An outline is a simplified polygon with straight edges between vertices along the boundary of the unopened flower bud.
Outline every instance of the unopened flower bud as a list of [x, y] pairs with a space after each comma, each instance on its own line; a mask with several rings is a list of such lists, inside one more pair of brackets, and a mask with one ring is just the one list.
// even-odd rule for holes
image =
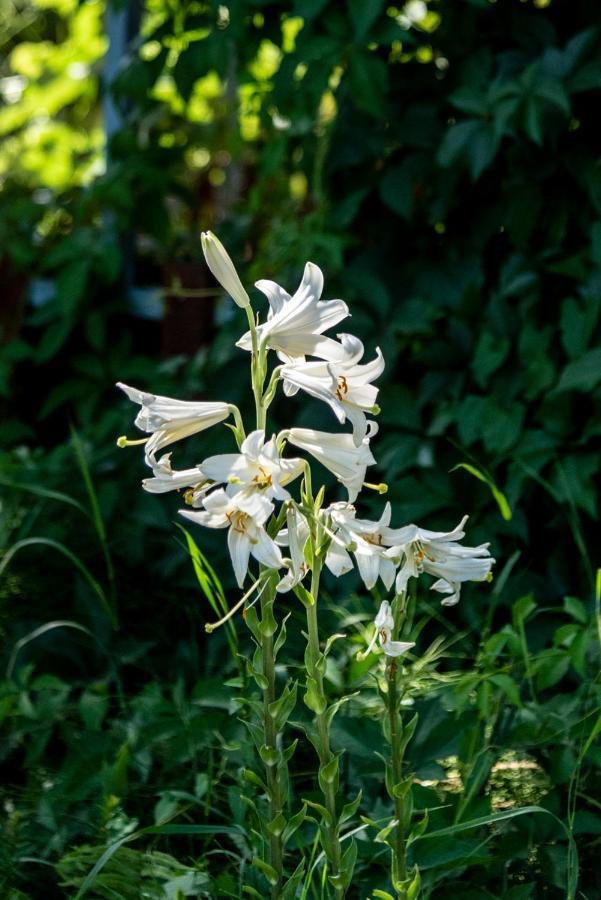
[[240, 280], [233, 263], [223, 245], [213, 233], [209, 231], [201, 234], [202, 249], [208, 266], [213, 275], [235, 302], [239, 306], [243, 308], [250, 306], [250, 299]]

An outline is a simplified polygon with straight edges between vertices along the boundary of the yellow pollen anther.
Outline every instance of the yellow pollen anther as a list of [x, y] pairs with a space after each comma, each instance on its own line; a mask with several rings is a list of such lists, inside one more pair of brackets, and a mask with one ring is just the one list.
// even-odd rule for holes
[[246, 532], [246, 524], [249, 518], [249, 517], [246, 513], [238, 511], [233, 511], [225, 514], [229, 522], [232, 529], [237, 532], [243, 534]]
[[117, 439], [116, 444], [119, 448], [123, 448], [131, 446], [142, 445], [146, 443], [149, 439], [148, 437], [140, 439], [132, 440], [128, 439], [124, 434]]
[[255, 475], [252, 480], [261, 489], [273, 486], [272, 485], [272, 475], [265, 470], [262, 466], [258, 466], [260, 474]]
[[337, 399], [342, 401], [348, 393], [348, 383], [346, 377], [341, 375], [342, 376], [338, 376], [337, 388], [335, 392]]

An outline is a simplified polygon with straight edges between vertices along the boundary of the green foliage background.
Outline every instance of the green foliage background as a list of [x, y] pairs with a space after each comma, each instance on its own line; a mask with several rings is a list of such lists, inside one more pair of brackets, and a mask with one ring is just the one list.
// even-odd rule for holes
[[[325, 269], [327, 297], [344, 296], [353, 311], [352, 331], [385, 354], [377, 459], [398, 519], [446, 529], [469, 510], [473, 543], [490, 539], [498, 563], [495, 589], [468, 589], [452, 619], [430, 627], [463, 634], [448, 668], [463, 674], [423, 704], [413, 761], [438, 827], [518, 803], [540, 802], [566, 822], [580, 843], [582, 896], [599, 896], [591, 859], [600, 830], [597, 749], [591, 740], [599, 707], [594, 585], [598, 556], [600, 442], [601, 176], [595, 125], [601, 88], [601, 41], [595, 0], [412, 2], [393, 7], [377, 0], [212, 3], [147, 1], [139, 17], [123, 63], [106, 82], [107, 10], [95, 0], [40, 0], [4, 3], [0, 124], [0, 259], [5, 287], [0, 373], [3, 420], [0, 620], [7, 676], [0, 699], [4, 811], [0, 882], [11, 897], [66, 897], [101, 853], [92, 849], [141, 827], [183, 809], [185, 821], [237, 825], [235, 836], [141, 838], [156, 855], [115, 856], [117, 887], [96, 887], [97, 896], [129, 896], [123, 881], [144, 869], [150, 896], [237, 896], [236, 867], [249, 856], [248, 817], [237, 786], [238, 768], [250, 761], [231, 688], [224, 687], [224, 635], [205, 641], [201, 624], [211, 615], [174, 526], [178, 498], [154, 499], [137, 490], [141, 460], [113, 448], [132, 412], [111, 386], [118, 380], [179, 397], [216, 396], [247, 406], [245, 357], [232, 346], [243, 325], [209, 283], [180, 302], [215, 309], [217, 326], [198, 352], [160, 357], [160, 325], [132, 315], [132, 285], [160, 282], [162, 267], [199, 262], [198, 231], [216, 229], [248, 281], [268, 276], [294, 288], [307, 258]], [[567, 844], [551, 824], [523, 817], [492, 836], [468, 834], [424, 847], [431, 896], [564, 897]], [[362, 811], [376, 819], [385, 802], [374, 752], [381, 741], [367, 701], [339, 719], [338, 743], [348, 749], [347, 784], [370, 798]], [[334, 696], [365, 676], [351, 659], [374, 608], [372, 599], [333, 585], [324, 633], [347, 629], [354, 636], [328, 677]], [[276, 422], [329, 426], [328, 414], [294, 400], [275, 406]], [[533, 785], [498, 785], [507, 752], [537, 766]], [[358, 898], [386, 881], [366, 841], [359, 864]], [[193, 535], [235, 594], [220, 535]], [[110, 95], [122, 115], [105, 151], [100, 101]], [[24, 286], [46, 291], [45, 303], [24, 303]], [[79, 623], [51, 628], [21, 646], [17, 643], [48, 622]], [[224, 435], [208, 433], [200, 454], [215, 452]], [[248, 636], [239, 622], [239, 649], [248, 653]], [[226, 855], [212, 860], [216, 842]]]

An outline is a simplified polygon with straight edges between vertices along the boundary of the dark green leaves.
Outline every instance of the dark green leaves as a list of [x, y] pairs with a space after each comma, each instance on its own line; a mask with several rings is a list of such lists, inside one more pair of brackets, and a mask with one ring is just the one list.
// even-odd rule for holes
[[369, 2], [364, 2], [364, 0], [346, 0], [347, 8], [353, 25], [355, 40], [360, 41], [366, 37], [367, 33], [385, 7], [385, 0], [369, 0]]
[[497, 151], [499, 140], [492, 127], [484, 121], [470, 119], [450, 126], [440, 147], [437, 158], [440, 165], [447, 168], [454, 164], [467, 164], [472, 177], [475, 181], [492, 162]]
[[388, 171], [381, 180], [379, 191], [382, 202], [393, 211], [403, 218], [409, 220], [412, 215], [415, 198], [424, 175], [424, 157], [416, 154], [408, 157], [398, 166]]
[[596, 387], [601, 381], [601, 348], [596, 348], [589, 351], [578, 359], [568, 364], [562, 372], [557, 388], [560, 391], [578, 390], [583, 391], [589, 391]]
[[361, 110], [374, 118], [379, 118], [386, 114], [386, 91], [388, 84], [388, 72], [385, 63], [373, 53], [362, 51], [353, 51], [350, 56], [347, 75], [348, 87], [353, 103]]

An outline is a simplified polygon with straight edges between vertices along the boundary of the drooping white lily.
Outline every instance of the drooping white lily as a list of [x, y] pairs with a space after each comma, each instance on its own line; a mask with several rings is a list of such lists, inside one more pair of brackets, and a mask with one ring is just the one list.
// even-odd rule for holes
[[379, 522], [356, 518], [356, 508], [349, 503], [333, 503], [325, 512], [329, 515], [334, 536], [326, 557], [326, 564], [335, 575], [346, 562], [345, 572], [352, 567], [347, 549], [349, 548], [355, 557], [360, 575], [368, 590], [373, 588], [380, 577], [388, 591], [392, 587], [397, 569], [397, 563], [393, 560], [389, 551], [395, 531], [389, 527], [391, 515], [391, 505], [387, 502]]
[[173, 470], [171, 463], [171, 453], [166, 453], [153, 466], [153, 477], [142, 479], [143, 489], [151, 493], [164, 493], [175, 490], [185, 490], [185, 498], [193, 507], [213, 484], [198, 466], [182, 470]]
[[[277, 351], [281, 359], [287, 361], [297, 358], [303, 358], [306, 354], [326, 357], [330, 348], [337, 354], [336, 342], [329, 338], [324, 338], [323, 333], [349, 315], [348, 307], [342, 300], [320, 301], [323, 285], [323, 274], [317, 265], [307, 262], [301, 284], [292, 297], [277, 283], [267, 280], [259, 280], [255, 286], [266, 295], [270, 305], [267, 321], [256, 328], [259, 342]], [[237, 346], [247, 350], [253, 349], [250, 330], [237, 342]]]
[[367, 648], [361, 655], [365, 657], [372, 651], [377, 641], [386, 655], [392, 657], [397, 657], [404, 653], [408, 650], [415, 646], [415, 642], [401, 642], [392, 640], [391, 637], [394, 627], [394, 621], [390, 604], [386, 601], [383, 601], [377, 614], [374, 620], [375, 630], [373, 637]]
[[280, 531], [276, 537], [276, 543], [280, 546], [287, 546], [290, 552], [289, 571], [278, 584], [276, 590], [281, 593], [287, 592], [300, 583], [310, 570], [305, 559], [305, 548], [310, 532], [308, 522], [295, 506], [289, 505], [286, 515], [287, 521], [287, 528]]
[[353, 569], [353, 562], [343, 540], [337, 534], [332, 534], [332, 539], [327, 551], [325, 559], [325, 564], [329, 571], [337, 577], [347, 574]]
[[263, 527], [273, 510], [273, 505], [267, 497], [255, 491], [239, 491], [232, 496], [220, 487], [204, 498], [202, 510], [180, 510], [180, 514], [194, 522], [212, 528], [229, 528], [228, 537], [228, 546], [238, 586], [242, 586], [248, 570], [250, 555], [269, 568], [278, 569], [284, 565], [280, 550]]
[[350, 502], [355, 500], [364, 482], [367, 466], [375, 464], [375, 460], [369, 448], [369, 441], [377, 432], [377, 424], [370, 421], [367, 433], [359, 447], [355, 445], [351, 434], [334, 434], [303, 428], [292, 428], [283, 433], [291, 443], [310, 454], [335, 475], [338, 480], [347, 488]]
[[133, 402], [140, 404], [140, 409], [135, 420], [135, 425], [141, 430], [151, 434], [150, 439], [146, 442], [145, 451], [147, 462], [151, 465], [155, 464], [155, 456], [158, 451], [179, 440], [206, 429], [228, 418], [231, 411], [230, 406], [223, 402], [183, 401], [141, 391], [123, 383], [116, 384]]
[[200, 465], [205, 476], [216, 482], [228, 483], [231, 487], [230, 494], [251, 488], [261, 491], [268, 497], [284, 501], [290, 499], [290, 493], [283, 487], [301, 474], [305, 464], [303, 460], [296, 458], [286, 459], [279, 456], [275, 436], [266, 443], [264, 430], [256, 430], [249, 434], [241, 445], [240, 453], [222, 454], [210, 457]]
[[445, 579], [441, 578], [431, 585], [430, 589], [446, 595], [441, 601], [441, 605], [447, 607], [455, 606], [460, 600], [461, 582], [456, 582], [450, 583]]
[[[490, 556], [488, 543], [473, 547], [462, 546], [459, 542], [465, 535], [464, 526], [469, 517], [465, 516], [454, 530], [448, 533], [427, 531], [412, 524], [394, 532], [397, 556], [403, 560], [396, 579], [396, 590], [398, 594], [405, 589], [409, 578], [416, 577], [424, 571], [452, 585], [460, 584], [465, 581], [483, 581], [488, 577], [495, 560]], [[444, 605], [454, 605], [458, 598], [457, 592], [457, 599]], [[452, 594], [456, 593], [454, 588]]]
[[250, 306], [250, 299], [240, 280], [233, 263], [221, 242], [211, 231], [201, 233], [201, 243], [206, 262], [210, 270], [216, 279], [222, 286], [237, 305], [243, 308]]
[[300, 389], [328, 404], [342, 424], [348, 419], [352, 422], [355, 443], [358, 447], [367, 433], [366, 412], [377, 412], [376, 402], [378, 390], [371, 382], [382, 374], [385, 364], [380, 348], [376, 348], [376, 357], [369, 364], [360, 364], [364, 351], [363, 343], [357, 338], [348, 334], [338, 334], [340, 341], [338, 359], [333, 351], [327, 361], [309, 361], [297, 360], [282, 367], [281, 372], [285, 392], [290, 396]]

